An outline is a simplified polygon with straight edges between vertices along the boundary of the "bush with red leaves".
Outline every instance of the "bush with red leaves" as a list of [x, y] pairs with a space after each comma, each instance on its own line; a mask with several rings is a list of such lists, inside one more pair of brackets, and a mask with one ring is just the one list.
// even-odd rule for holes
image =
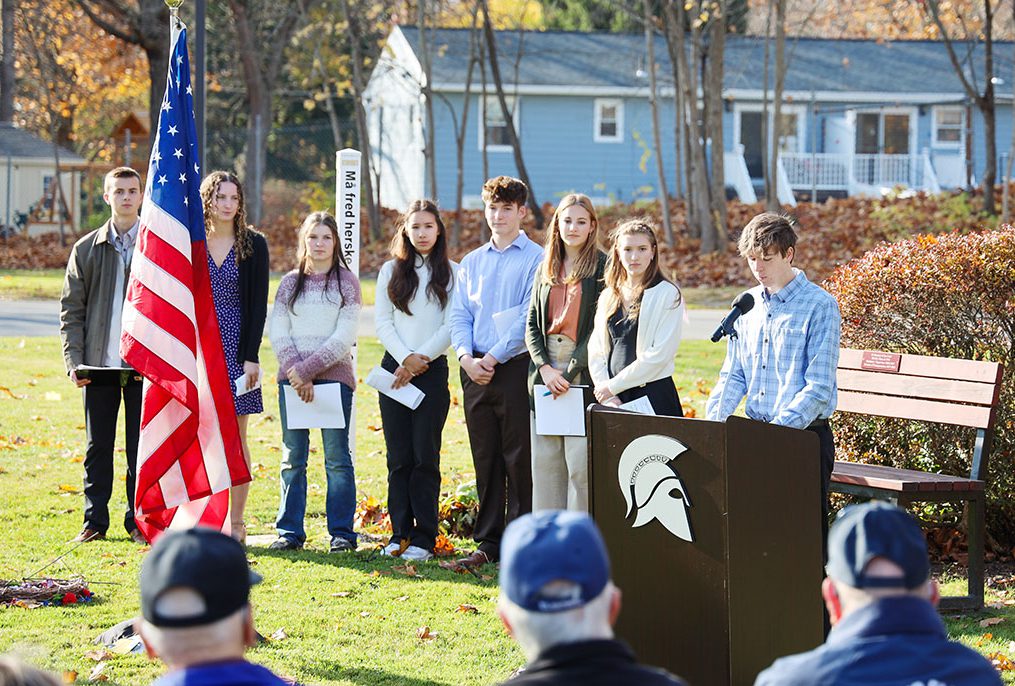
[[[839, 302], [842, 318], [842, 346], [848, 347], [1000, 362], [1005, 370], [993, 444], [989, 459], [987, 524], [992, 540], [1008, 551], [1015, 543], [1015, 230], [1009, 225], [995, 230], [965, 234], [922, 235], [892, 244], [884, 244], [836, 270], [825, 285]], [[932, 472], [968, 475], [975, 431], [968, 428], [843, 414], [835, 422], [838, 458]]]

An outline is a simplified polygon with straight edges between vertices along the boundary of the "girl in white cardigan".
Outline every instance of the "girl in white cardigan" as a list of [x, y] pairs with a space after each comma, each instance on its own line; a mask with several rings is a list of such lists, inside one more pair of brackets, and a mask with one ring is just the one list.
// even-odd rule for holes
[[659, 263], [658, 246], [655, 229], [644, 220], [636, 219], [621, 224], [612, 232], [603, 290], [598, 303], [594, 327], [589, 343], [589, 368], [598, 402], [617, 406], [646, 396], [657, 415], [684, 416], [673, 380], [674, 358], [680, 343], [684, 306], [679, 288], [665, 276]]

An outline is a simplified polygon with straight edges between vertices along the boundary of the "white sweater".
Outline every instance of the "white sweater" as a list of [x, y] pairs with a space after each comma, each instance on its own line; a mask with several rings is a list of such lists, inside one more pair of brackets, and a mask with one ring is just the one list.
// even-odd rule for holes
[[668, 281], [662, 281], [656, 285], [644, 291], [639, 314], [636, 342], [636, 360], [613, 377], [609, 377], [608, 360], [611, 349], [611, 343], [607, 322], [609, 316], [602, 305], [606, 292], [601, 296], [588, 346], [590, 374], [596, 386], [606, 384], [615, 395], [632, 388], [674, 375], [674, 358], [680, 344], [684, 310], [682, 297], [678, 305], [679, 290]]
[[[428, 297], [427, 286], [430, 281], [430, 268], [428, 260], [418, 260], [415, 268], [419, 284], [409, 304], [410, 315], [396, 308], [388, 297], [388, 287], [393, 274], [394, 260], [389, 260], [382, 265], [376, 282], [375, 327], [379, 340], [389, 354], [401, 365], [411, 353], [418, 353], [432, 360], [445, 353], [451, 343], [448, 322], [453, 286], [449, 291], [448, 306], [442, 309], [439, 302]], [[457, 263], [451, 262], [452, 284], [457, 267]]]

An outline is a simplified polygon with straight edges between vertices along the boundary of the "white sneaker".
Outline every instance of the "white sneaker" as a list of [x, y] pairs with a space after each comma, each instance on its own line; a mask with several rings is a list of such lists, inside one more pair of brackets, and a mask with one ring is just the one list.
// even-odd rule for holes
[[409, 545], [402, 554], [400, 558], [415, 561], [427, 561], [433, 558], [432, 553], [420, 547]]
[[387, 556], [391, 556], [398, 552], [400, 545], [399, 543], [391, 542], [381, 550], [381, 555]]

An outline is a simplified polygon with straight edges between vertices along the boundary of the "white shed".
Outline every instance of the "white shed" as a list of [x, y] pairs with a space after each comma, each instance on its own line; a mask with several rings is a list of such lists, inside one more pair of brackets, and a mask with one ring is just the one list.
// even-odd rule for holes
[[67, 232], [77, 233], [80, 227], [82, 170], [89, 164], [84, 158], [65, 148], [60, 148], [60, 177], [63, 199], [62, 203], [56, 184], [56, 166], [53, 144], [9, 123], [0, 123], [0, 226], [12, 227], [18, 224], [19, 215], [25, 218], [24, 229], [30, 235], [59, 231], [62, 210], [64, 227]]

